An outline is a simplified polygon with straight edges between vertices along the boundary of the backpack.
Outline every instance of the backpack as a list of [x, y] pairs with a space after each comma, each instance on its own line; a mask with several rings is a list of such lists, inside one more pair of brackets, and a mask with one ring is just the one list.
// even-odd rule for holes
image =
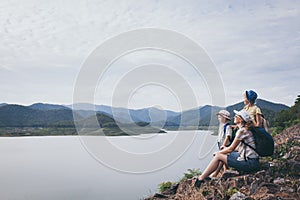
[[253, 135], [256, 148], [254, 148], [248, 144], [243, 141], [242, 142], [249, 147], [255, 151], [259, 156], [264, 157], [268, 156], [272, 156], [274, 152], [274, 141], [272, 137], [264, 128], [260, 127], [251, 127], [250, 130], [251, 131]]

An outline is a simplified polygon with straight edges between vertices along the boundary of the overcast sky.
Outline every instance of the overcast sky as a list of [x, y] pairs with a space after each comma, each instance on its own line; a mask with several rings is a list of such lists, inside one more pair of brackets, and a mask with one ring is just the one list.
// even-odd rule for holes
[[[225, 105], [233, 104], [242, 100], [242, 94], [247, 88], [256, 90], [260, 98], [292, 106], [295, 99], [300, 92], [299, 88], [300, 82], [300, 1], [296, 0], [274, 1], [245, 1], [211, 1], [192, 0], [180, 1], [173, 0], [165, 1], [133, 1], [129, 0], [119, 1], [92, 0], [88, 1], [68, 1], [54, 0], [50, 1], [30, 0], [23, 1], [0, 1], [0, 103], [14, 103], [27, 105], [37, 102], [65, 104], [71, 104], [73, 100], [73, 90], [82, 65], [91, 53], [101, 44], [108, 39], [127, 31], [142, 28], [152, 27], [171, 30], [187, 36], [203, 48], [214, 63], [224, 86], [225, 98]], [[179, 69], [179, 73], [194, 90], [198, 105], [211, 104], [210, 93], [207, 89], [205, 78], [194, 75], [187, 64], [179, 58], [166, 52], [154, 51], [140, 51], [120, 58], [104, 78], [102, 86], [100, 82], [95, 93], [95, 104], [111, 104], [113, 93], [117, 86], [116, 81], [124, 77], [124, 72], [117, 66], [124, 66], [127, 71], [139, 65], [151, 63], [156, 63]], [[127, 102], [128, 107], [137, 108], [141, 107], [156, 106], [161, 108], [177, 110], [180, 106], [180, 101], [170, 88], [174, 87], [181, 87], [179, 81], [169, 82], [170, 86], [153, 85], [136, 86]], [[123, 88], [132, 87], [126, 78], [127, 82], [122, 82]], [[114, 100], [114, 106], [123, 105]], [[186, 105], [185, 109], [193, 105]], [[122, 95], [117, 97], [122, 100]]]

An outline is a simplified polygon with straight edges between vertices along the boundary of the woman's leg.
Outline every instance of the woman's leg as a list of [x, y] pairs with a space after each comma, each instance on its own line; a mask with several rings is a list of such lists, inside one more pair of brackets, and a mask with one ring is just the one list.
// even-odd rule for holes
[[203, 180], [211, 174], [217, 170], [220, 165], [220, 163], [227, 165], [227, 155], [222, 154], [218, 152], [205, 170], [204, 171], [198, 178], [199, 180]]
[[210, 176], [212, 178], [213, 177], [217, 177], [217, 176], [222, 168], [224, 166], [226, 166], [222, 163], [224, 162], [219, 162], [219, 166], [218, 167]]

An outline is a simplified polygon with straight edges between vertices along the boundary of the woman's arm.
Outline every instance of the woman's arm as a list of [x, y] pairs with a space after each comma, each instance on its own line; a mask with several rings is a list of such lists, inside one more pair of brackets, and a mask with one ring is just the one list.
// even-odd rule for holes
[[256, 114], [256, 122], [255, 126], [260, 127], [262, 126], [262, 121], [261, 114]]
[[239, 144], [241, 141], [241, 140], [236, 137], [235, 137], [234, 141], [232, 143], [229, 147], [225, 148], [224, 147], [221, 151], [220, 149], [220, 153], [225, 154], [231, 153], [231, 152], [235, 150], [235, 149]]

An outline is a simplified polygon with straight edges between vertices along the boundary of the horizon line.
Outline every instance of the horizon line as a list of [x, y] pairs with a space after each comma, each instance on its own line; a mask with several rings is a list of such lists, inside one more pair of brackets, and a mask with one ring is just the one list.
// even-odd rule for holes
[[[243, 100], [240, 101], [232, 104], [230, 104], [225, 106], [221, 106], [209, 104], [200, 105], [196, 107], [184, 109], [177, 111], [175, 111], [171, 109], [162, 109], [154, 106], [137, 108], [122, 107], [118, 106], [115, 107], [111, 105], [103, 104], [83, 103], [85, 102], [80, 103], [70, 104], [52, 103], [46, 102], [35, 102], [30, 104], [14, 103], [0, 102], [0, 106], [1, 104], [12, 105], [18, 105], [26, 107], [29, 107], [36, 104], [55, 105], [59, 106], [63, 106], [67, 108], [71, 108], [73, 111], [73, 105], [79, 104], [83, 104], [95, 106], [104, 106], [114, 108], [119, 108], [131, 110], [139, 110], [152, 108], [156, 108], [160, 110], [170, 111], [175, 112], [179, 112], [184, 111], [191, 110], [207, 106], [213, 106], [222, 108], [226, 108], [233, 105], [238, 104], [243, 102]], [[283, 103], [272, 102], [272, 101], [260, 98], [256, 99], [259, 100], [261, 100], [269, 102], [275, 104], [283, 105], [288, 107], [292, 107], [289, 105], [287, 105]], [[81, 109], [84, 110], [86, 109]]]

